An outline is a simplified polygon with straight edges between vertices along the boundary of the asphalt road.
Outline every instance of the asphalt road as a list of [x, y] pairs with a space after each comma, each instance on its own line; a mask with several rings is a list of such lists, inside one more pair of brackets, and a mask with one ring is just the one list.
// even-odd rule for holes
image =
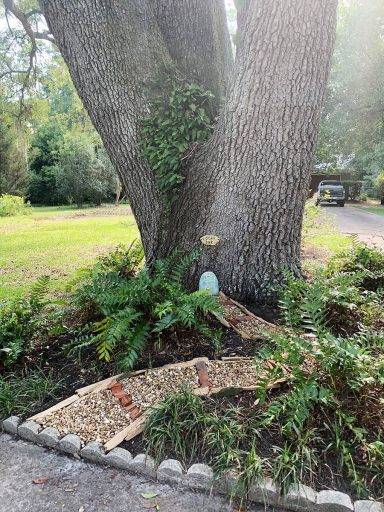
[[352, 206], [351, 205], [347, 205], [343, 208], [331, 205], [329, 206], [321, 206], [326, 210], [327, 214], [335, 215], [336, 226], [343, 234], [357, 234], [361, 240], [370, 244], [375, 244], [384, 248], [384, 216], [374, 214]]
[[[156, 509], [148, 506], [158, 504], [160, 512], [231, 512], [238, 509], [230, 505], [224, 498], [212, 496], [149, 481], [144, 478], [131, 475], [126, 472], [93, 465], [20, 440], [16, 441], [6, 434], [0, 435], [0, 512], [143, 512]], [[144, 499], [140, 493], [158, 492], [154, 499]], [[249, 508], [249, 512], [265, 512], [265, 508], [261, 506]], [[43, 484], [33, 484], [32, 480], [45, 477], [49, 479]]]

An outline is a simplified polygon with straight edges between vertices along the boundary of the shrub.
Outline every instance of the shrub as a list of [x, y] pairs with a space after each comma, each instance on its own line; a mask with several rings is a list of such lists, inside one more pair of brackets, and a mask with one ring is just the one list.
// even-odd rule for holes
[[201, 315], [210, 312], [220, 312], [220, 305], [206, 290], [189, 293], [184, 287], [182, 282], [186, 272], [200, 252], [196, 251], [183, 258], [177, 250], [168, 259], [156, 261], [153, 269], [143, 268], [137, 269], [140, 262], [140, 250], [132, 246], [122, 257], [123, 266], [119, 260], [118, 253], [108, 259], [101, 260], [94, 270], [90, 271], [84, 284], [78, 288], [77, 295], [81, 304], [90, 308], [98, 319], [92, 323], [92, 334], [75, 342], [71, 349], [78, 349], [95, 343], [100, 360], [110, 361], [113, 352], [118, 351], [118, 363], [122, 369], [128, 369], [132, 367], [149, 338], [160, 339], [162, 332], [168, 332], [177, 342], [179, 329], [193, 329], [209, 337], [217, 343], [217, 332], [210, 329]]
[[334, 275], [340, 272], [347, 273], [364, 272], [364, 278], [361, 284], [363, 289], [375, 291], [384, 287], [384, 251], [378, 247], [370, 246], [360, 242], [354, 236], [353, 240], [352, 249], [344, 250], [332, 257], [328, 266], [327, 275]]
[[22, 197], [6, 194], [0, 195], [0, 217], [12, 216], [21, 215], [26, 215], [31, 213], [30, 205], [29, 203], [25, 203]]
[[363, 183], [362, 181], [343, 181], [342, 184], [345, 190], [346, 195], [346, 199], [354, 200], [357, 199], [361, 191]]
[[376, 191], [377, 189], [377, 194], [380, 199], [383, 199], [384, 197], [384, 170], [381, 172], [376, 179], [375, 186]]
[[368, 194], [364, 192], [365, 193], [361, 193], [358, 198], [358, 200], [365, 202], [368, 200]]
[[49, 278], [43, 275], [35, 284], [28, 295], [10, 302], [4, 302], [0, 304], [0, 359], [6, 367], [16, 362], [23, 353], [27, 342], [29, 342], [40, 319], [39, 314], [45, 304], [43, 299], [47, 292], [48, 288]]

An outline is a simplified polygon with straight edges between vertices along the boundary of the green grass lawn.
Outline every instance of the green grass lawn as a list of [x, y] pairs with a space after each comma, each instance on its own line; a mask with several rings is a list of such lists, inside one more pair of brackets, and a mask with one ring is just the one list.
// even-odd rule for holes
[[[68, 283], [74, 278], [78, 269], [91, 265], [98, 255], [106, 252], [119, 243], [129, 243], [138, 237], [138, 230], [130, 208], [126, 205], [115, 206], [109, 205], [96, 208], [58, 207], [34, 207], [30, 215], [5, 218], [0, 218], [0, 299], [16, 297], [28, 290], [33, 282], [41, 275], [49, 275], [51, 279], [51, 291], [63, 291]], [[311, 264], [322, 264], [333, 253], [350, 245], [350, 239], [331, 227], [316, 226], [305, 236], [304, 251], [304, 259], [309, 260]]]
[[384, 216], [384, 206], [370, 207], [365, 207], [360, 206], [356, 207], [358, 208], [365, 211], [366, 212], [373, 213], [379, 215]]
[[18, 296], [30, 288], [31, 284], [41, 275], [49, 275], [51, 279], [51, 289], [55, 291], [64, 290], [67, 283], [75, 276], [78, 269], [89, 265], [100, 255], [120, 243], [128, 243], [138, 237], [138, 230], [129, 206], [123, 205], [117, 206], [110, 205], [95, 208], [57, 207], [33, 207], [31, 215], [5, 218], [0, 218], [0, 299]]

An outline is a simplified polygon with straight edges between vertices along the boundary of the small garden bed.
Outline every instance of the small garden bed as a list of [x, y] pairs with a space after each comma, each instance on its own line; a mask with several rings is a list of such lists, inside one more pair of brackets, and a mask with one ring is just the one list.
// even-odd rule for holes
[[[185, 462], [207, 462], [219, 476], [234, 468], [240, 473], [244, 494], [257, 477], [272, 476], [285, 490], [293, 482], [300, 481], [319, 490], [333, 488], [346, 491], [354, 497], [383, 498], [384, 444], [384, 307], [384, 255], [378, 250], [355, 244], [352, 249], [341, 253], [324, 268], [303, 281], [286, 274], [285, 284], [279, 292], [279, 307], [275, 309], [239, 305], [222, 295], [219, 302], [203, 292], [188, 293], [182, 286], [182, 276], [194, 257], [184, 259], [177, 255], [159, 265], [151, 276], [142, 266], [138, 249], [119, 249], [96, 266], [81, 279], [64, 313], [44, 300], [47, 282], [39, 282], [29, 296], [2, 310], [1, 350], [4, 356], [0, 413], [5, 417], [12, 412], [26, 415], [27, 408], [19, 397], [23, 396], [32, 403], [28, 413], [39, 412], [73, 393], [76, 389], [122, 371], [140, 370], [207, 356], [209, 389], [226, 387], [225, 396], [196, 396], [191, 390], [203, 394], [195, 373], [190, 370], [183, 376], [176, 370], [166, 378], [161, 370], [138, 374], [135, 382], [122, 379], [122, 388], [145, 415], [149, 414], [142, 437], [122, 443], [132, 452], [146, 450], [156, 458], [175, 457]], [[55, 426], [62, 433], [75, 432], [86, 442], [92, 439], [107, 442], [133, 421], [119, 401], [106, 390], [97, 397], [85, 396], [64, 410], [42, 424]], [[29, 389], [16, 393], [24, 380], [16, 378], [37, 362], [40, 366], [38, 395], [31, 379]], [[221, 358], [246, 355], [247, 362], [235, 362], [223, 372]], [[88, 410], [107, 421], [88, 422]], [[253, 333], [242, 322], [258, 326]], [[280, 388], [271, 389], [270, 382], [281, 382]], [[148, 386], [149, 382], [156, 384], [154, 396]], [[248, 385], [258, 390], [243, 391]]]

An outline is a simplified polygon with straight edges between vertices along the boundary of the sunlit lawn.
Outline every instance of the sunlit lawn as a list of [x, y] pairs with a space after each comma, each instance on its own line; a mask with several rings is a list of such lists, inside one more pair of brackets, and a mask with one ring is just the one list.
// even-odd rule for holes
[[66, 285], [76, 274], [77, 269], [85, 267], [95, 261], [96, 257], [119, 243], [128, 243], [138, 237], [138, 231], [129, 207], [125, 205], [117, 206], [109, 205], [104, 207], [78, 209], [74, 207], [50, 207], [32, 208], [32, 215], [7, 218], [0, 218], [0, 299], [17, 296], [29, 289], [31, 284], [41, 275], [49, 275], [51, 279], [51, 290], [64, 290]]
[[[129, 207], [125, 205], [115, 206], [109, 205], [97, 208], [51, 207], [32, 208], [32, 215], [7, 218], [0, 218], [0, 299], [18, 296], [29, 289], [32, 283], [41, 275], [49, 275], [51, 279], [51, 288], [52, 292], [64, 290], [67, 285], [76, 275], [77, 270], [95, 262], [96, 257], [120, 243], [129, 243], [138, 237], [138, 231]], [[304, 254], [309, 264], [321, 263], [333, 253], [350, 245], [350, 239], [333, 229], [325, 229], [318, 226], [306, 235]]]
[[376, 207], [358, 207], [361, 209], [365, 211], [366, 212], [373, 213], [379, 215], [384, 216], [384, 206], [378, 206]]

